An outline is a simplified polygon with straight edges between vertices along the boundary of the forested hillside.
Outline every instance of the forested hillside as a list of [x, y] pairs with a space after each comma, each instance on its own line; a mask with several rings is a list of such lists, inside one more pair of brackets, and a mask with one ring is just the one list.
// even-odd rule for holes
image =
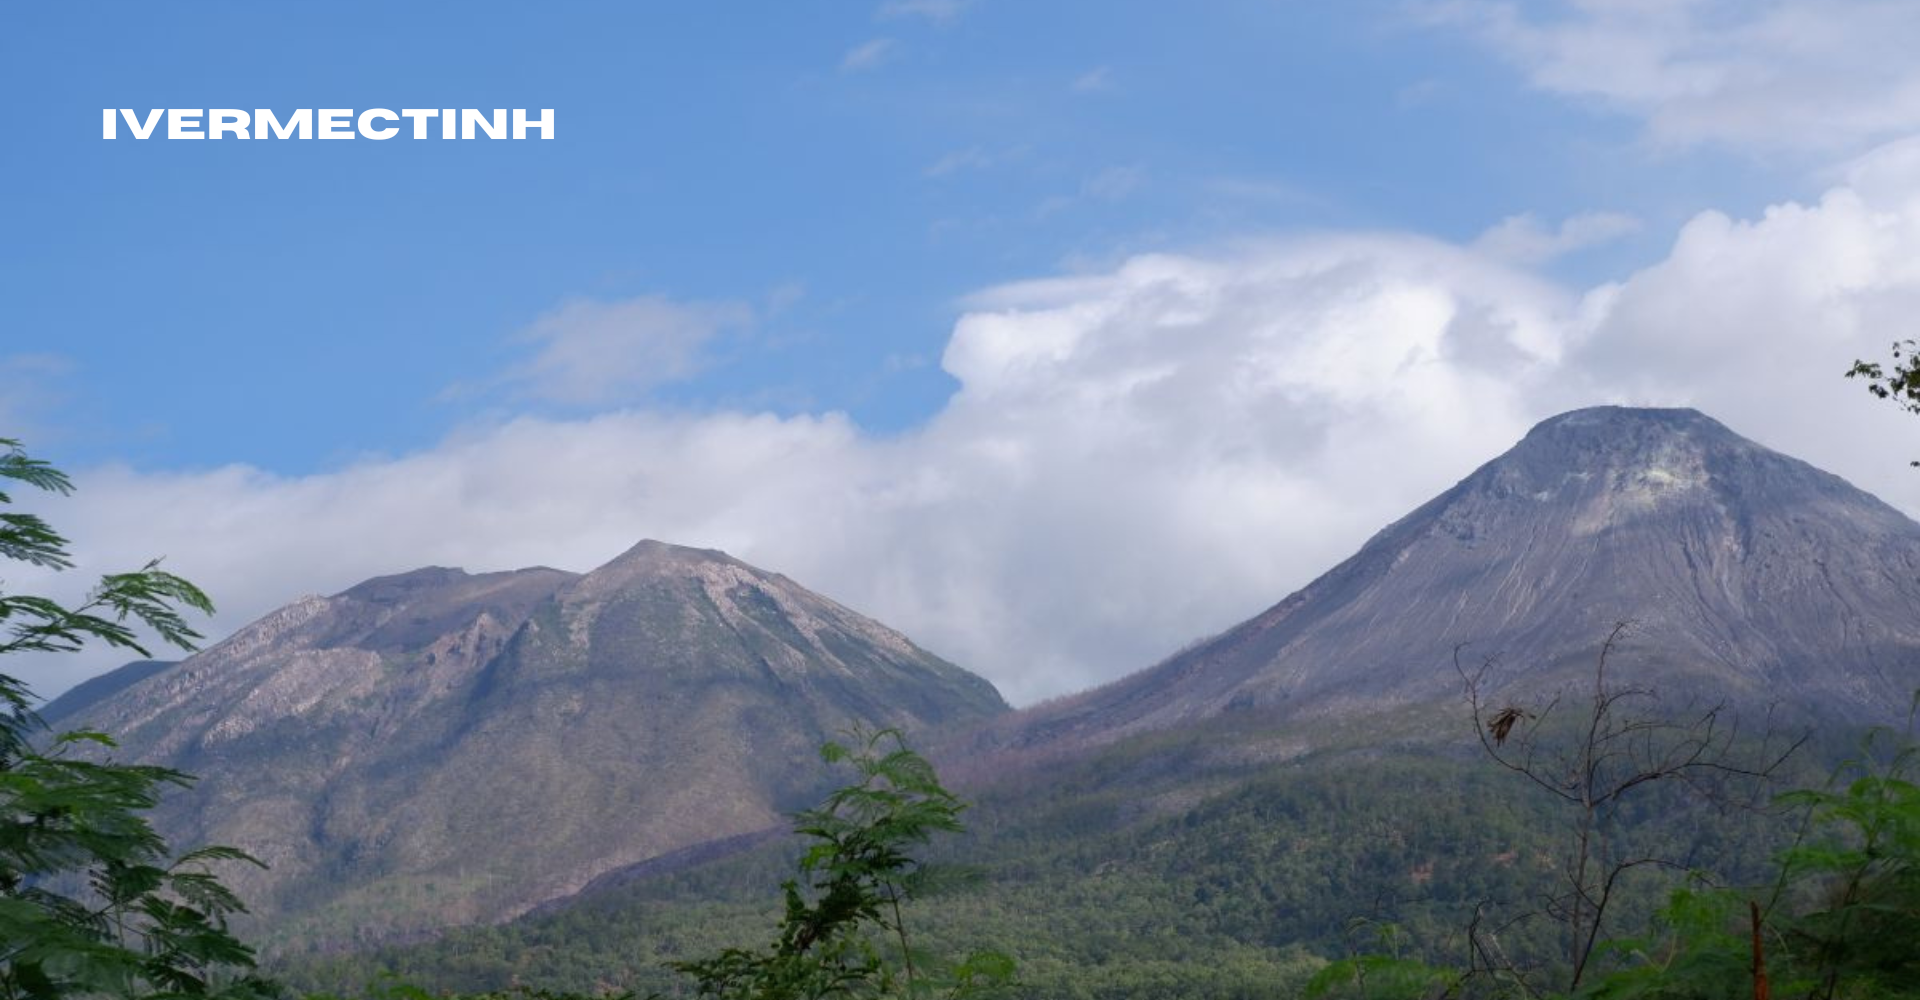
[[[1477, 907], [1511, 920], [1524, 915], [1563, 875], [1571, 825], [1551, 800], [1488, 762], [1471, 745], [1331, 749], [1279, 763], [1224, 764], [1214, 752], [1221, 745], [1257, 745], [1260, 734], [1218, 727], [1129, 744], [1091, 764], [1049, 771], [978, 793], [965, 838], [938, 848], [939, 858], [978, 867], [981, 883], [916, 905], [914, 916], [934, 949], [991, 946], [1017, 959], [1020, 997], [1296, 997], [1327, 960], [1379, 949], [1385, 933], [1409, 954], [1440, 962], [1460, 958]], [[293, 982], [349, 990], [372, 973], [391, 973], [435, 989], [482, 990], [513, 982], [551, 984], [574, 990], [673, 991], [683, 985], [663, 964], [758, 939], [778, 916], [773, 887], [790, 862], [790, 840], [751, 853], [577, 900], [564, 910], [498, 927], [453, 932], [438, 942], [348, 956], [307, 956], [284, 967]], [[1649, 849], [1728, 879], [1763, 880], [1771, 854], [1792, 838], [1793, 816], [1780, 810], [1723, 809], [1678, 786], [1652, 789], [1625, 820]], [[1643, 926], [1672, 881], [1651, 873], [1630, 889], [1617, 917], [1621, 929]], [[1554, 951], [1550, 921], [1523, 920], [1502, 936], [1516, 958], [1542, 960]], [[1782, 782], [1819, 780], [1811, 755]]]

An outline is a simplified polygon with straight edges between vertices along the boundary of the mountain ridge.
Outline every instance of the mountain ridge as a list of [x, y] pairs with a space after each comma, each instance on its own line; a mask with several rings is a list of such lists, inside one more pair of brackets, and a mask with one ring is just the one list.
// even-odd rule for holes
[[197, 774], [199, 785], [164, 802], [155, 819], [175, 842], [234, 844], [273, 866], [272, 872], [237, 871], [232, 881], [282, 935], [320, 941], [364, 932], [411, 933], [440, 925], [498, 919], [577, 890], [598, 876], [705, 842], [777, 825], [827, 779], [815, 751], [822, 740], [851, 725], [927, 731], [1006, 710], [991, 684], [925, 651], [900, 634], [792, 582], [721, 553], [647, 541], [586, 575], [544, 568], [477, 574], [436, 566], [371, 579], [330, 597], [305, 597], [271, 613], [188, 659], [127, 686], [68, 718], [116, 734], [119, 755]]

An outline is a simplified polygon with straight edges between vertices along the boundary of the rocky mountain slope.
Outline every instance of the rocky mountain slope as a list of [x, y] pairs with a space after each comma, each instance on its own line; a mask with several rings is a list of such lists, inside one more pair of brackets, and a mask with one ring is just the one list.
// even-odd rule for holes
[[1614, 622], [1634, 623], [1617, 662], [1670, 695], [1758, 705], [1777, 700], [1796, 710], [1848, 721], [1896, 721], [1920, 682], [1920, 524], [1831, 474], [1748, 441], [1697, 411], [1602, 407], [1566, 413], [1537, 425], [1519, 444], [1371, 539], [1357, 554], [1253, 619], [1120, 682], [1001, 720], [975, 746], [1034, 750], [1108, 744], [1133, 734], [1242, 715], [1265, 724], [1360, 716], [1460, 698], [1455, 648], [1473, 665], [1494, 658], [1490, 683], [1551, 684], [1589, 671], [1597, 648]]
[[77, 715], [93, 705], [105, 700], [134, 684], [175, 665], [179, 661], [138, 660], [80, 682], [39, 707], [36, 712], [47, 725], [58, 728], [70, 716]]
[[498, 918], [575, 890], [600, 874], [698, 843], [776, 825], [820, 788], [819, 743], [849, 725], [894, 726], [915, 730], [980, 720], [1006, 708], [990, 684], [916, 647], [903, 636], [776, 575], [721, 554], [648, 541], [583, 577], [546, 568], [476, 575], [438, 567], [369, 581], [333, 597], [310, 597], [276, 611], [217, 645], [84, 706], [61, 721], [115, 733], [125, 759], [164, 764], [201, 776], [198, 786], [165, 802], [159, 824], [177, 842], [239, 845], [272, 866], [267, 872], [235, 872], [232, 880], [279, 937], [326, 941]]

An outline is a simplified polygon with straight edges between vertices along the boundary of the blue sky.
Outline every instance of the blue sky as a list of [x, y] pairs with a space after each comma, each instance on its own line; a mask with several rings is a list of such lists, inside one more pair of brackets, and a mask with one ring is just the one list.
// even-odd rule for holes
[[[1028, 700], [1120, 674], [1285, 595], [1388, 521], [1561, 408], [1610, 401], [1700, 404], [1751, 435], [1854, 477], [1911, 510], [1920, 498], [1869, 443], [1904, 427], [1826, 373], [1896, 337], [1915, 280], [1901, 265], [1912, 226], [1920, 23], [1904, 5], [1852, 0], [1749, 3], [1235, 2], [1196, 4], [879, 1], [829, 4], [15, 4], [0, 12], [0, 79], [14, 97], [0, 167], [0, 421], [82, 478], [65, 525], [94, 569], [160, 553], [223, 600], [215, 636], [294, 596], [435, 560], [485, 570], [540, 561], [585, 570], [644, 535], [726, 547], [878, 615]], [[101, 107], [554, 107], [558, 138], [549, 142], [102, 141]], [[50, 667], [31, 678], [49, 692], [78, 678]]]
[[[1469, 44], [1388, 4], [1219, 3], [1172, 14], [1164, 4], [990, 4], [902, 9], [841, 5], [57, 5], [10, 11], [4, 62], [9, 92], [29, 96], [9, 161], [12, 230], [1, 272], [17, 345], [61, 359], [34, 437], [73, 461], [119, 458], [155, 468], [243, 462], [290, 474], [429, 445], [467, 418], [520, 401], [472, 390], [528, 352], [513, 336], [562, 300], [650, 295], [745, 304], [761, 319], [715, 352], [696, 378], [619, 401], [845, 412], [881, 432], [925, 420], [954, 388], [935, 365], [963, 294], [998, 282], [1103, 263], [1125, 253], [1298, 228], [1404, 229], [1464, 242], [1508, 215], [1621, 211], [1671, 225], [1706, 202], [1737, 210], [1781, 191], [1762, 164], [1709, 156], [1713, 172], [1635, 149], [1631, 119], [1566, 109]], [[555, 107], [560, 138], [550, 143], [102, 142], [99, 107], [375, 107]], [[850, 53], [877, 44], [871, 67], [845, 65]]]

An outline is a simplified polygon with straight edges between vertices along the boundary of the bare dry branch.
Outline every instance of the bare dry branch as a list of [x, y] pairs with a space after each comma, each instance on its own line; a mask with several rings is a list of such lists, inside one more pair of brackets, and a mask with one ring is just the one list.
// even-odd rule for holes
[[[1458, 646], [1452, 658], [1480, 745], [1489, 759], [1560, 801], [1572, 813], [1566, 851], [1554, 887], [1540, 898], [1532, 914], [1560, 923], [1566, 944], [1567, 992], [1576, 991], [1589, 971], [1625, 878], [1640, 870], [1687, 871], [1686, 861], [1635, 848], [1636, 835], [1623, 824], [1619, 810], [1643, 788], [1671, 781], [1686, 787], [1692, 798], [1722, 806], [1757, 807], [1775, 775], [1809, 738], [1808, 732], [1784, 739], [1771, 707], [1755, 752], [1723, 702], [1679, 716], [1661, 710], [1659, 693], [1653, 687], [1614, 680], [1611, 668], [1633, 626], [1619, 621], [1607, 632], [1594, 659], [1586, 711], [1575, 723], [1548, 724], [1563, 697], [1556, 694], [1536, 709], [1510, 697], [1496, 697], [1490, 680], [1495, 662], [1491, 656], [1469, 669]], [[1485, 916], [1478, 907], [1468, 931], [1472, 962], [1522, 983], [1526, 978], [1497, 950], [1497, 936], [1485, 929]]]

